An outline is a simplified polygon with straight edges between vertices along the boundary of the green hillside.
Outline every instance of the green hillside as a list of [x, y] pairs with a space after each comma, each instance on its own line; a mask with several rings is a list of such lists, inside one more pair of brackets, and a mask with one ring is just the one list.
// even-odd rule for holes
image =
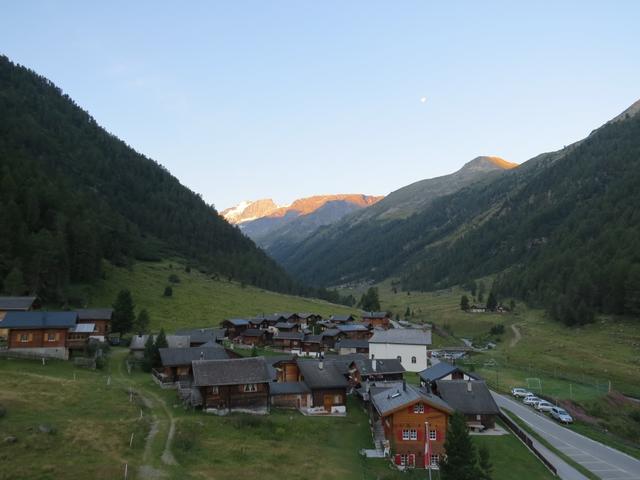
[[[81, 288], [76, 294], [84, 298], [88, 305], [94, 307], [110, 306], [114, 301], [119, 291], [126, 288], [131, 291], [137, 312], [143, 308], [149, 312], [151, 319], [151, 328], [155, 331], [162, 327], [169, 333], [181, 327], [217, 326], [224, 318], [246, 317], [277, 312], [314, 312], [327, 316], [334, 313], [355, 313], [355, 310], [321, 300], [311, 299], [276, 293], [251, 286], [225, 280], [216, 280], [193, 268], [188, 274], [183, 264], [178, 261], [162, 261], [160, 262], [137, 262], [130, 268], [122, 268], [105, 265], [105, 278], [92, 285]], [[167, 285], [172, 285], [173, 293], [171, 297], [163, 297], [164, 290]], [[170, 283], [168, 277], [173, 274], [177, 275], [180, 283]]]
[[134, 150], [98, 125], [94, 119], [47, 79], [0, 56], [0, 212], [0, 290], [9, 294], [35, 293], [46, 301], [65, 301], [69, 284], [94, 281], [102, 276], [102, 258], [122, 267], [136, 260], [155, 259], [178, 255], [210, 272], [268, 289], [289, 292], [297, 288], [285, 272], [250, 240], [229, 224], [198, 195], [184, 186], [162, 166]]

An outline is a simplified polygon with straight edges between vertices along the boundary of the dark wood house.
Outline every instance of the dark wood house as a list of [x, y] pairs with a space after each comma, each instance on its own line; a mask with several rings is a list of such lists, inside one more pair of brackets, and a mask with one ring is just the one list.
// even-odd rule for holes
[[[7, 313], [13, 311], [19, 312], [20, 311], [24, 312], [32, 310], [38, 306], [37, 298], [32, 296], [14, 296], [8, 297], [4, 296], [0, 298], [0, 323]], [[0, 339], [6, 339], [9, 331], [0, 325]]]
[[196, 347], [201, 346], [211, 342], [216, 343], [225, 338], [226, 334], [226, 330], [223, 328], [202, 327], [204, 328], [179, 329], [175, 333], [176, 336], [188, 336], [190, 340], [190, 347]]
[[308, 386], [311, 391], [312, 401], [311, 407], [329, 413], [346, 413], [347, 390], [349, 385], [345, 377], [335, 364], [321, 360], [308, 360], [298, 359], [298, 365], [300, 373], [299, 381], [303, 381]]
[[342, 324], [335, 327], [342, 333], [344, 338], [355, 340], [366, 340], [372, 336], [372, 332], [366, 325], [362, 324]]
[[312, 354], [318, 354], [324, 351], [324, 345], [322, 339], [322, 335], [305, 334], [301, 348], [303, 353]]
[[439, 363], [419, 372], [420, 382], [422, 386], [426, 386], [433, 392], [437, 394], [437, 386], [436, 382], [439, 380], [476, 380], [480, 378], [473, 374], [463, 371], [460, 367], [451, 364], [445, 361], [440, 361]]
[[244, 330], [248, 329], [251, 325], [249, 320], [243, 319], [227, 319], [222, 322], [221, 326], [226, 329], [226, 334], [229, 339], [234, 339], [240, 336]]
[[367, 325], [371, 328], [376, 328], [389, 329], [391, 325], [390, 322], [390, 315], [386, 312], [366, 312], [362, 315], [363, 323]]
[[336, 344], [335, 348], [340, 355], [345, 355], [357, 353], [368, 354], [369, 352], [369, 344], [367, 339], [359, 340], [355, 340], [344, 338]]
[[400, 361], [396, 359], [358, 359], [351, 362], [349, 366], [349, 379], [352, 386], [357, 387], [366, 382], [379, 382], [402, 381], [405, 370]]
[[78, 324], [95, 324], [95, 329], [92, 336], [97, 338], [101, 341], [106, 341], [107, 337], [111, 331], [111, 325], [113, 314], [113, 309], [109, 308], [96, 308], [92, 309], [83, 309], [77, 310], [78, 318]]
[[253, 328], [249, 328], [240, 333], [241, 342], [246, 345], [259, 346], [265, 345], [267, 336], [267, 331], [265, 330]]
[[344, 335], [340, 330], [336, 329], [327, 329], [322, 332], [322, 341], [325, 349], [334, 349], [337, 343], [340, 339], [344, 337]]
[[171, 383], [179, 381], [185, 381], [190, 382], [192, 379], [192, 362], [196, 360], [217, 360], [228, 359], [229, 355], [223, 347], [217, 344], [213, 347], [166, 348], [159, 348], [162, 365], [161, 369], [155, 373], [154, 377], [162, 383]]
[[279, 332], [299, 332], [300, 328], [299, 324], [287, 321], [288, 322], [277, 322], [274, 326], [277, 330]]
[[329, 320], [335, 325], [342, 324], [355, 323], [356, 319], [355, 316], [351, 315], [330, 315]]
[[438, 395], [456, 411], [464, 414], [468, 426], [476, 430], [481, 430], [487, 428], [491, 429], [495, 427], [495, 419], [499, 414], [499, 409], [492, 396], [485, 382], [478, 380], [436, 380]]
[[288, 351], [297, 350], [300, 352], [305, 335], [300, 332], [280, 332], [272, 337], [272, 345], [276, 348]]
[[263, 357], [249, 357], [224, 360], [197, 360], [192, 362], [193, 372], [193, 386], [200, 391], [204, 411], [221, 415], [234, 411], [257, 414], [266, 414], [269, 410], [269, 386], [272, 376]]

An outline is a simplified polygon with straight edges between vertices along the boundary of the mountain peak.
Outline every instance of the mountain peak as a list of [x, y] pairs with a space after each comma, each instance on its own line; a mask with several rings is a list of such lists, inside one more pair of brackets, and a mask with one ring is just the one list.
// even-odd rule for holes
[[640, 113], [640, 100], [639, 99], [621, 113], [606, 123], [612, 123], [622, 121], [637, 115]]
[[230, 223], [237, 224], [266, 216], [280, 208], [272, 199], [267, 198], [253, 201], [244, 201], [233, 207], [223, 210], [220, 214]]
[[461, 170], [487, 171], [492, 170], [507, 170], [515, 168], [519, 165], [517, 164], [506, 160], [500, 157], [494, 156], [478, 156], [464, 165]]

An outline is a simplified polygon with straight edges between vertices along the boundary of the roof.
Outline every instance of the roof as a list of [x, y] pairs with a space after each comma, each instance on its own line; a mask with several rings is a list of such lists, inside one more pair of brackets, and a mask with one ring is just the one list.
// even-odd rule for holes
[[368, 348], [369, 344], [368, 340], [364, 340], [348, 339], [346, 338], [339, 341], [339, 343], [335, 346], [338, 348]]
[[9, 311], [0, 323], [0, 328], [29, 329], [60, 328], [70, 328], [75, 326], [78, 316], [76, 312], [57, 312], [35, 311]]
[[[462, 372], [461, 368], [444, 361], [442, 361], [418, 373], [419, 377], [424, 381], [428, 383], [439, 380], [448, 375], [455, 372]], [[473, 378], [477, 378], [477, 376], [463, 372]]]
[[204, 328], [183, 329], [177, 330], [174, 335], [183, 336], [190, 336], [190, 343], [201, 343], [203, 344], [211, 341], [215, 342], [216, 339], [223, 338], [225, 337], [226, 333], [225, 329], [221, 328], [203, 327]]
[[203, 360], [226, 359], [230, 357], [223, 347], [219, 346], [217, 347], [201, 347], [179, 348], [160, 348], [159, 351], [163, 366], [167, 367], [175, 366], [190, 365], [193, 360]]
[[277, 312], [273, 315], [279, 316], [280, 318], [289, 319], [297, 316], [297, 314], [292, 312]]
[[37, 298], [34, 296], [4, 296], [0, 298], [0, 311], [25, 311], [30, 309]]
[[352, 321], [355, 317], [352, 315], [331, 315], [329, 319], [335, 322], [345, 322]]
[[347, 380], [334, 363], [330, 362], [325, 362], [313, 360], [298, 360], [298, 366], [304, 381], [311, 389], [332, 388], [346, 388], [348, 384]]
[[336, 329], [327, 329], [322, 332], [322, 336], [327, 336], [331, 337], [341, 334], [339, 333], [343, 333], [340, 330]]
[[368, 329], [365, 325], [361, 324], [341, 324], [343, 325], [338, 325], [336, 328], [341, 331], [345, 332], [364, 331], [368, 331]]
[[[190, 348], [190, 337], [181, 335], [167, 335], [166, 337], [169, 348]], [[150, 335], [144, 334], [146, 335], [134, 335], [131, 340], [129, 347], [132, 350], [143, 350], [149, 336]], [[154, 342], [158, 335], [153, 335]]]
[[266, 321], [272, 323], [278, 322], [284, 318], [279, 314], [274, 314], [272, 315], [260, 315], [255, 317], [255, 320]]
[[259, 383], [267, 383], [271, 381], [271, 375], [267, 367], [264, 357], [249, 357], [221, 360], [196, 360], [192, 362], [194, 381], [194, 386], [214, 386]]
[[260, 337], [264, 335], [265, 335], [266, 331], [261, 329], [249, 328], [242, 332], [241, 336], [252, 337]]
[[82, 309], [76, 310], [79, 320], [112, 320], [113, 310], [112, 308], [95, 308], [93, 309]]
[[82, 324], [77, 324], [73, 327], [70, 330], [71, 333], [93, 333], [95, 330], [95, 324], [91, 323], [80, 323]]
[[247, 326], [249, 325], [249, 321], [245, 319], [228, 319], [223, 322], [228, 322], [235, 326]]
[[373, 360], [370, 359], [354, 360], [354, 362], [361, 375], [389, 374], [400, 373], [404, 373], [405, 370], [400, 361], [396, 359], [375, 359], [376, 367], [374, 371], [373, 366]]
[[389, 315], [385, 312], [364, 312], [362, 316], [364, 318], [380, 318], [378, 319], [387, 318]]
[[274, 326], [279, 329], [290, 329], [296, 327], [296, 324], [289, 322], [277, 322]]
[[280, 339], [281, 340], [297, 340], [302, 341], [304, 338], [304, 333], [300, 332], [280, 332], [276, 335], [274, 335], [273, 339], [276, 340]]
[[301, 319], [307, 319], [311, 317], [319, 317], [319, 315], [314, 313], [303, 312], [301, 313], [297, 313], [297, 316]]
[[302, 340], [306, 343], [321, 343], [322, 341], [322, 335], [316, 335], [308, 334], [304, 336], [304, 340]]
[[403, 388], [387, 388], [371, 396], [371, 401], [381, 416], [386, 416], [398, 410], [419, 402], [424, 402], [439, 410], [451, 413], [454, 410], [440, 398], [421, 389], [410, 385], [403, 384]]
[[420, 329], [391, 329], [389, 330], [384, 330], [376, 331], [373, 336], [369, 339], [369, 343], [383, 343], [396, 344], [419, 345], [431, 345], [431, 330], [424, 331]]
[[270, 394], [273, 395], [284, 395], [291, 394], [310, 393], [310, 389], [305, 382], [273, 382], [269, 384]]
[[[464, 414], [498, 414], [499, 410], [485, 382], [476, 380], [472, 381], [466, 380], [440, 380], [436, 382], [439, 396], [445, 401], [454, 409]], [[469, 384], [472, 388], [469, 392]]]

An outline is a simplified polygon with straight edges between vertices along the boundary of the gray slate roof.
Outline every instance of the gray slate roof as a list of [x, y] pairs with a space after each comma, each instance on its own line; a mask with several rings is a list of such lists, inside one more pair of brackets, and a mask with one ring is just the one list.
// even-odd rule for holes
[[295, 394], [310, 393], [311, 391], [309, 387], [303, 382], [273, 382], [269, 384], [270, 394], [273, 395], [280, 395]]
[[280, 332], [276, 335], [274, 335], [273, 339], [276, 340], [280, 339], [281, 340], [295, 340], [302, 341], [304, 338], [304, 333], [300, 332]]
[[431, 345], [431, 330], [424, 331], [420, 329], [391, 329], [389, 330], [379, 330], [375, 332], [373, 336], [369, 339], [369, 343], [383, 343], [396, 344], [419, 345]]
[[304, 342], [307, 343], [321, 343], [322, 341], [322, 335], [318, 335], [306, 334], [304, 337]]
[[197, 360], [216, 360], [229, 358], [229, 356], [224, 348], [220, 346], [216, 347], [201, 347], [179, 348], [160, 348], [159, 350], [163, 366], [167, 367], [178, 366], [191, 365], [192, 361]]
[[225, 321], [230, 323], [235, 326], [248, 326], [250, 322], [248, 320], [244, 319], [227, 319]]
[[[454, 372], [462, 372], [461, 368], [444, 361], [442, 361], [437, 364], [422, 371], [418, 374], [421, 379], [427, 383], [442, 379], [444, 377]], [[476, 376], [466, 373], [473, 378], [477, 378]]]
[[354, 362], [361, 375], [391, 374], [404, 373], [405, 370], [400, 361], [396, 359], [376, 359], [376, 371], [373, 370], [373, 360], [369, 359], [365, 359], [361, 360], [355, 360]]
[[[186, 336], [178, 335], [167, 335], [166, 337], [169, 348], [190, 348], [190, 337]], [[143, 350], [149, 335], [134, 335], [132, 338], [129, 346], [130, 350]], [[154, 342], [158, 335], [153, 335]]]
[[338, 335], [343, 332], [337, 329], [328, 329], [322, 332], [323, 337], [324, 336], [333, 337]]
[[403, 388], [389, 388], [379, 392], [371, 396], [371, 400], [374, 406], [381, 416], [385, 416], [397, 410], [414, 404], [418, 402], [424, 402], [438, 409], [448, 412], [454, 411], [448, 404], [438, 397], [412, 385], [407, 385]]
[[0, 323], [0, 328], [40, 329], [47, 328], [71, 328], [75, 326], [78, 316], [76, 312], [57, 312], [35, 311], [9, 311]]
[[247, 358], [241, 358], [222, 360], [196, 360], [192, 362], [194, 381], [194, 386], [211, 386], [234, 385], [256, 383], [266, 383], [271, 381], [272, 377], [267, 367], [264, 357], [249, 357]]
[[340, 340], [336, 347], [339, 348], [368, 348], [369, 344], [368, 340], [364, 340], [346, 339], [347, 338]]
[[220, 338], [224, 338], [226, 333], [225, 329], [219, 328], [203, 327], [205, 328], [181, 329], [176, 331], [175, 334], [179, 336], [189, 336], [191, 343], [201, 343], [203, 344]]
[[244, 337], [244, 336], [249, 337], [261, 337], [265, 335], [267, 331], [259, 329], [251, 328], [250, 328], [243, 331], [241, 335]]
[[350, 322], [354, 320], [356, 318], [352, 315], [331, 315], [329, 320], [336, 322]]
[[295, 327], [297, 325], [296, 324], [289, 322], [278, 322], [275, 324], [275, 328], [282, 329], [291, 329]]
[[76, 311], [80, 320], [111, 320], [113, 313], [113, 309], [109, 308], [95, 308], [91, 309], [80, 309]]
[[364, 312], [362, 316], [364, 318], [378, 318], [380, 319], [388, 317], [388, 314], [385, 312]]
[[4, 296], [0, 298], [0, 311], [25, 311], [30, 309], [37, 298], [33, 296]]
[[[440, 380], [436, 382], [439, 396], [445, 401], [454, 409], [464, 414], [498, 414], [499, 410], [491, 394], [484, 381], [448, 380]], [[467, 391], [469, 383], [471, 386], [471, 392]]]
[[298, 360], [298, 366], [304, 381], [311, 389], [334, 388], [346, 388], [348, 384], [347, 380], [334, 363], [326, 361], [322, 363], [323, 367], [320, 368], [321, 361], [311, 360]]
[[337, 325], [337, 329], [343, 332], [366, 331], [368, 331], [368, 329], [365, 325], [361, 324], [340, 324], [342, 325]]

